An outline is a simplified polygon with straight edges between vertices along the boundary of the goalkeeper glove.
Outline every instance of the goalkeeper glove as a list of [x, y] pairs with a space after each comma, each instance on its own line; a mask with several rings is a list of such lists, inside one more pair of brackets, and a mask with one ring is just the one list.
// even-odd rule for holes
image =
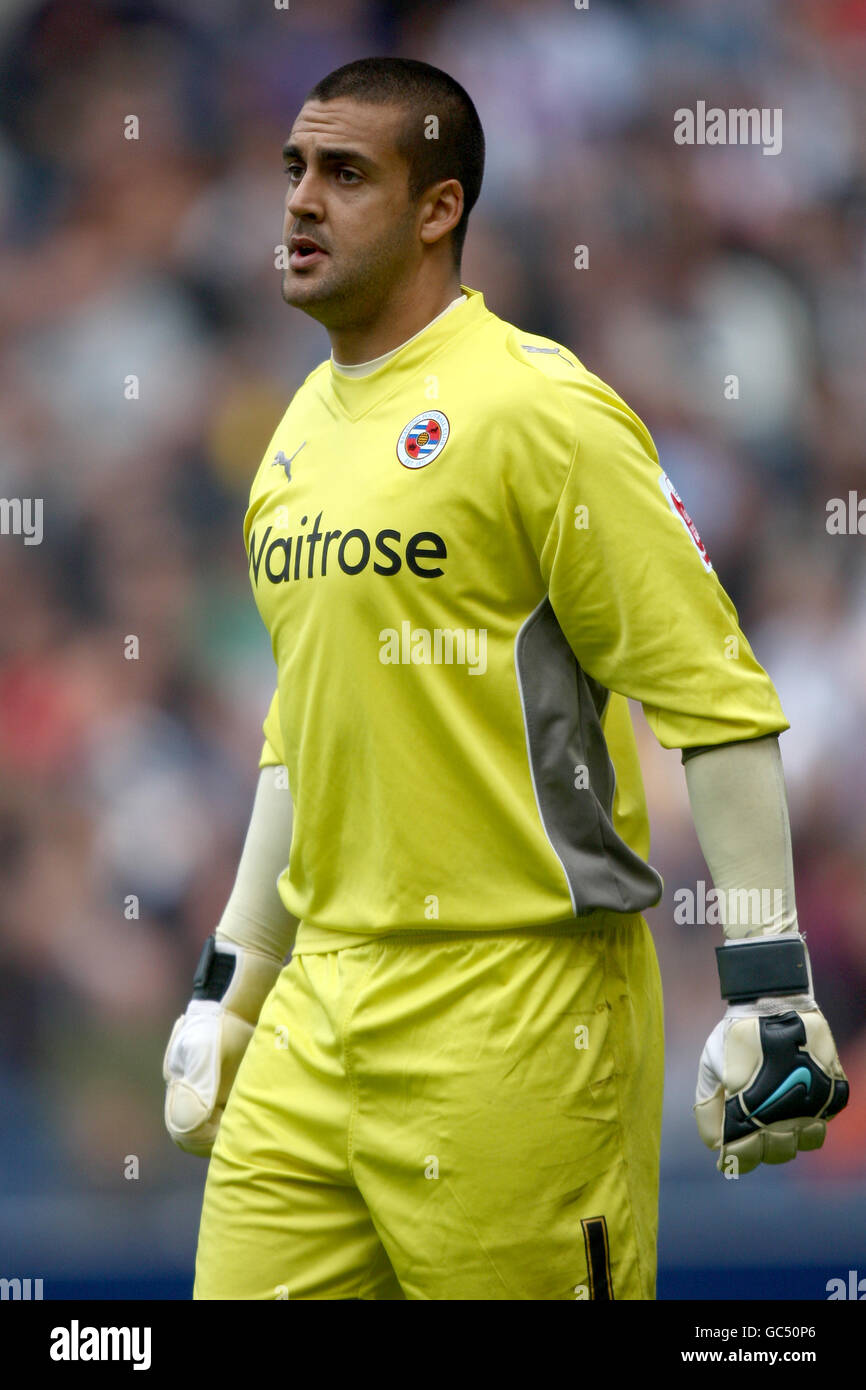
[[282, 970], [282, 959], [211, 935], [207, 939], [195, 974], [192, 998], [183, 1016], [175, 1022], [164, 1057], [163, 1076], [166, 1083], [165, 1122], [171, 1138], [182, 1150], [204, 1157], [210, 1153], [234, 1079], [264, 1002]]
[[748, 1173], [762, 1162], [776, 1164], [795, 1159], [798, 1150], [818, 1149], [823, 1145], [828, 1120], [847, 1105], [849, 1089], [829, 1026], [813, 998], [810, 964], [804, 940], [797, 933], [732, 942], [717, 948], [722, 997], [728, 1000], [728, 1011], [709, 1037], [700, 1061], [694, 1110], [700, 1135], [707, 1147], [719, 1151], [718, 1170], [726, 1172], [734, 1159], [733, 1175]]

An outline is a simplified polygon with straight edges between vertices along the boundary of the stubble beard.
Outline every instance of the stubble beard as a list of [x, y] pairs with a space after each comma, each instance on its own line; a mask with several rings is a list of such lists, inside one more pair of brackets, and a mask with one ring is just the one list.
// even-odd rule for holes
[[310, 277], [295, 274], [290, 268], [283, 273], [282, 296], [286, 303], [306, 313], [328, 329], [342, 329], [361, 325], [374, 317], [394, 286], [405, 272], [409, 248], [407, 232], [412, 213], [410, 208], [405, 218], [393, 227], [389, 236], [366, 248], [363, 255], [346, 266], [344, 252], [339, 253], [338, 264], [329, 256]]

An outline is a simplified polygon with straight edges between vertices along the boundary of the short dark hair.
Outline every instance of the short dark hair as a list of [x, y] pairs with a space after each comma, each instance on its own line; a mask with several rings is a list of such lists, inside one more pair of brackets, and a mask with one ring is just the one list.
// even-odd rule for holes
[[[409, 166], [409, 196], [413, 201], [436, 182], [456, 177], [464, 190], [463, 214], [451, 233], [454, 261], [459, 271], [470, 211], [479, 197], [483, 175], [485, 151], [484, 134], [475, 106], [464, 88], [446, 72], [419, 60], [390, 57], [372, 57], [353, 61], [331, 72], [310, 91], [306, 99], [326, 102], [343, 96], [362, 102], [403, 106], [406, 116], [397, 147]], [[430, 114], [438, 118], [438, 138], [425, 138], [425, 121]]]

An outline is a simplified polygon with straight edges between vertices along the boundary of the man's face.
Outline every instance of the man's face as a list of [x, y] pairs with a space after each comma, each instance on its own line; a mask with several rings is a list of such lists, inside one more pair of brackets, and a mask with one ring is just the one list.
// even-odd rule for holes
[[[397, 135], [406, 115], [400, 107], [368, 104], [342, 98], [327, 102], [309, 101], [300, 111], [283, 152], [289, 180], [282, 236], [291, 253], [281, 289], [285, 302], [302, 309], [329, 328], [351, 327], [372, 318], [393, 284], [411, 277], [423, 251], [417, 235], [418, 205], [408, 202], [408, 165], [396, 149]], [[313, 242], [320, 250], [303, 250]]]

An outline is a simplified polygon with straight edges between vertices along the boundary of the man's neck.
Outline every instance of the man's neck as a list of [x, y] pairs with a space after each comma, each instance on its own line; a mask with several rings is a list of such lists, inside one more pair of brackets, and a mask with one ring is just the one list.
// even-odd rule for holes
[[333, 359], [343, 365], [354, 365], [372, 360], [396, 348], [418, 333], [447, 308], [450, 303], [463, 293], [457, 275], [446, 283], [419, 294], [417, 286], [405, 289], [399, 296], [391, 298], [385, 307], [378, 312], [373, 322], [352, 328], [329, 330]]

